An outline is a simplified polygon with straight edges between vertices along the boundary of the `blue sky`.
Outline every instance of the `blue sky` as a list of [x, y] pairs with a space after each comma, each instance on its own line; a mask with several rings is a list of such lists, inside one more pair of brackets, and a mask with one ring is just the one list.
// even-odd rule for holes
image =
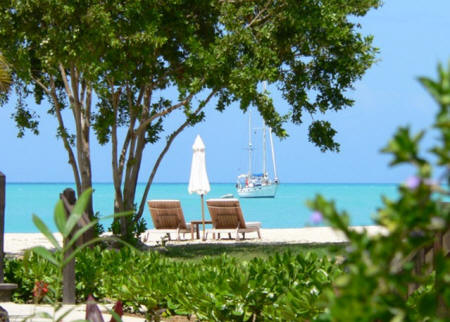
[[[280, 182], [323, 183], [381, 183], [400, 182], [413, 173], [413, 169], [408, 167], [388, 168], [389, 157], [379, 152], [400, 125], [410, 125], [414, 131], [430, 127], [437, 108], [432, 100], [416, 80], [418, 76], [436, 77], [436, 66], [439, 61], [446, 64], [450, 58], [450, 42], [448, 36], [450, 29], [450, 0], [423, 1], [392, 0], [385, 2], [384, 6], [359, 20], [363, 34], [374, 34], [374, 45], [380, 49], [377, 62], [356, 85], [351, 95], [356, 101], [354, 106], [338, 113], [328, 113], [320, 118], [329, 120], [338, 131], [337, 139], [341, 146], [341, 153], [322, 153], [307, 140], [307, 128], [311, 120], [306, 118], [303, 126], [286, 125], [290, 137], [282, 141], [275, 139], [275, 148]], [[207, 110], [206, 121], [180, 134], [165, 158], [156, 177], [156, 182], [188, 182], [193, 145], [196, 134], [201, 135], [205, 143], [208, 174], [211, 182], [234, 182], [238, 174], [247, 171], [247, 117], [234, 105], [223, 113], [216, 112], [211, 104]], [[0, 171], [6, 174], [8, 182], [73, 182], [72, 173], [61, 141], [55, 137], [56, 121], [45, 114], [41, 115], [40, 136], [35, 136], [29, 133], [22, 139], [16, 138], [17, 131], [10, 117], [13, 105], [12, 100], [10, 104], [0, 109]], [[92, 135], [93, 182], [111, 182], [110, 147], [97, 145]], [[148, 148], [145, 153], [140, 180], [145, 181], [162, 146], [157, 144]], [[285, 111], [289, 108], [274, 87], [270, 87], [271, 94], [278, 109]], [[429, 133], [423, 143], [425, 148], [433, 143], [433, 134]], [[174, 117], [172, 125], [178, 124], [181, 119]], [[255, 119], [255, 126], [260, 125], [260, 119]], [[45, 110], [45, 106], [35, 108]]]

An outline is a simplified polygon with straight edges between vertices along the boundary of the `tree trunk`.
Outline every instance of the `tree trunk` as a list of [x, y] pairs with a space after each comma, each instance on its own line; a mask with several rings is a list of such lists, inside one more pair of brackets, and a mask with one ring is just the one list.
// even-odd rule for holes
[[[437, 264], [439, 256], [443, 256], [443, 234], [444, 233], [440, 232], [436, 234], [434, 243], [433, 248], [433, 264], [435, 271], [436, 276], [441, 276], [442, 274], [440, 265]], [[442, 291], [438, 292], [437, 301], [437, 316], [443, 318], [449, 318], [450, 314], [449, 308], [446, 306]], [[437, 284], [438, 280], [436, 278], [435, 285], [435, 289], [437, 290], [441, 289], [441, 285]]]
[[[81, 184], [81, 193], [92, 187], [92, 175], [90, 154], [89, 133], [89, 128], [83, 130], [83, 134], [81, 138], [79, 138], [81, 147], [81, 151], [78, 151], [78, 161], [80, 170]], [[92, 221], [94, 216], [92, 194], [89, 199], [89, 203], [88, 203], [86, 211], [88, 213], [90, 221], [91, 219]]]
[[[91, 115], [90, 111], [91, 107], [91, 88], [87, 87], [86, 97], [84, 102], [80, 100], [77, 89], [79, 85], [79, 81], [77, 73], [75, 69], [74, 73], [77, 77], [72, 76], [72, 84], [75, 103], [73, 107], [74, 110], [76, 122], [75, 122], [77, 134], [77, 154], [81, 180], [81, 193], [88, 189], [92, 188], [92, 174], [90, 152], [90, 119]], [[94, 215], [93, 206], [93, 197], [91, 194], [86, 211], [88, 213], [90, 220], [93, 220]]]
[[[62, 275], [63, 273], [63, 304], [75, 304], [75, 299], [76, 295], [75, 290], [75, 259], [71, 259], [63, 268]], [[71, 210], [69, 208], [74, 206], [76, 202], [75, 193], [72, 189], [65, 189], [61, 195], [60, 194], [60, 199], [63, 200], [65, 210], [66, 218], [67, 220], [70, 216]], [[71, 255], [74, 250], [73, 246], [64, 253], [64, 259], [66, 259]], [[73, 236], [73, 233], [71, 233], [68, 238], [63, 240], [64, 248]], [[68, 204], [66, 207], [66, 203]]]
[[[76, 66], [72, 64], [69, 67], [59, 64], [59, 71], [64, 85], [65, 91], [70, 103], [70, 107], [72, 111], [76, 130], [76, 151], [77, 159], [75, 163], [72, 149], [67, 139], [63, 137], [64, 142], [64, 146], [69, 155], [69, 161], [73, 168], [75, 180], [77, 184], [77, 191], [79, 195], [86, 190], [92, 187], [91, 161], [90, 156], [90, 124], [92, 97], [92, 88], [82, 80], [82, 76]], [[51, 79], [52, 93], [57, 111], [60, 116], [59, 107], [59, 102], [56, 93], [53, 79]], [[94, 215], [92, 198], [91, 194], [86, 211], [89, 215], [89, 219], [92, 220]], [[64, 128], [61, 115], [58, 120], [60, 127]], [[66, 68], [71, 73], [69, 78], [66, 72]]]

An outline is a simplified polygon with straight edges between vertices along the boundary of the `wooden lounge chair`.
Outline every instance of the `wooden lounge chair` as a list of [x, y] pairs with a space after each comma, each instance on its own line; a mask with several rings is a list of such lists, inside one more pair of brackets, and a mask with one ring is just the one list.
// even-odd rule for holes
[[236, 240], [239, 240], [239, 233], [243, 233], [243, 237], [245, 240], [245, 233], [251, 232], [255, 232], [258, 234], [258, 238], [261, 239], [260, 228], [262, 223], [258, 222], [245, 222], [240, 205], [239, 200], [235, 199], [211, 199], [206, 201], [213, 224], [213, 229], [211, 230], [214, 239], [217, 232], [219, 239], [220, 237], [219, 233], [228, 233], [231, 239], [231, 233], [236, 233]]
[[183, 239], [185, 233], [195, 233], [195, 226], [193, 231], [189, 223], [186, 223], [181, 206], [180, 200], [149, 200], [148, 204], [150, 212], [155, 229], [168, 234], [170, 241], [170, 233], [177, 233], [177, 240], [180, 240], [180, 233], [183, 233]]

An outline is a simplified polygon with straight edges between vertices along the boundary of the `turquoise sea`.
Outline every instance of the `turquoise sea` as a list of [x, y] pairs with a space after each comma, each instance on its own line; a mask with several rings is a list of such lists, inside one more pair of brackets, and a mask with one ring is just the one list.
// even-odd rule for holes
[[[351, 225], [368, 225], [373, 224], [372, 216], [382, 204], [381, 199], [382, 195], [392, 198], [397, 197], [396, 184], [280, 184], [276, 198], [272, 199], [240, 199], [245, 219], [249, 221], [261, 221], [264, 228], [279, 228], [302, 227], [308, 226], [311, 212], [306, 205], [306, 201], [319, 193], [335, 201], [339, 209], [346, 210], [351, 216]], [[6, 183], [6, 207], [5, 232], [38, 232], [32, 222], [32, 213], [37, 214], [55, 231], [55, 227], [53, 223], [53, 210], [61, 192], [67, 187], [75, 188], [73, 184], [61, 183]], [[176, 183], [168, 184], [159, 183], [152, 186], [147, 199], [180, 199], [185, 217], [187, 221], [201, 219], [201, 208], [200, 195], [190, 195], [187, 191], [187, 184]], [[94, 208], [103, 216], [112, 214], [114, 193], [112, 184], [104, 183], [94, 184]], [[229, 193], [236, 195], [234, 184], [212, 184], [210, 193], [204, 199], [216, 198]], [[148, 209], [146, 208], [144, 214], [148, 229], [153, 227]], [[138, 197], [142, 196], [145, 185], [141, 183], [138, 187]], [[104, 221], [105, 228], [109, 227], [110, 221]], [[206, 218], [210, 217], [206, 209]]]

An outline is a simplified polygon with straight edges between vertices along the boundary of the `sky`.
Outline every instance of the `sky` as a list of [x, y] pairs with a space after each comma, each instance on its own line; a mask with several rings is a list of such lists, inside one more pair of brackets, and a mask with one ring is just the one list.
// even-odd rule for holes
[[[311, 120], [306, 118], [302, 126], [287, 124], [288, 139], [281, 140], [274, 138], [278, 175], [281, 183], [400, 183], [414, 173], [414, 169], [406, 166], [392, 168], [388, 166], [391, 157], [380, 152], [399, 126], [409, 125], [414, 132], [430, 128], [437, 110], [437, 106], [417, 81], [417, 76], [437, 77], [436, 67], [439, 61], [446, 65], [450, 58], [450, 42], [448, 36], [450, 29], [450, 1], [446, 0], [387, 0], [381, 8], [369, 12], [365, 17], [358, 19], [362, 26], [361, 33], [374, 35], [374, 45], [380, 49], [376, 62], [355, 85], [349, 94], [355, 101], [354, 106], [338, 112], [330, 112], [315, 119], [329, 120], [338, 132], [335, 139], [341, 144], [340, 153], [323, 153], [308, 141], [307, 130]], [[162, 163], [155, 178], [155, 182], [187, 182], [189, 178], [193, 142], [198, 133], [206, 144], [206, 158], [208, 174], [211, 183], [235, 182], [237, 175], [248, 172], [247, 146], [248, 138], [248, 116], [242, 113], [236, 104], [220, 114], [211, 103], [206, 109], [206, 120], [192, 128], [187, 129], [177, 137]], [[73, 182], [72, 172], [62, 142], [55, 137], [56, 120], [44, 113], [40, 113], [40, 135], [27, 134], [21, 139], [17, 138], [17, 130], [11, 117], [13, 110], [14, 98], [0, 110], [0, 171], [6, 175], [8, 182]], [[92, 169], [94, 182], [111, 182], [111, 147], [97, 145], [92, 133]], [[139, 182], [146, 182], [162, 144], [146, 147]], [[286, 112], [289, 107], [275, 87], [268, 87], [276, 108]], [[430, 147], [435, 141], [435, 134], [429, 131], [423, 142], [423, 148]], [[254, 127], [261, 127], [261, 119], [254, 115]], [[181, 123], [181, 117], [171, 119], [171, 126]], [[30, 106], [45, 112], [47, 106], [34, 106], [31, 101]], [[255, 153], [259, 157], [261, 146], [258, 141]], [[261, 159], [255, 158], [255, 168], [260, 167]]]

